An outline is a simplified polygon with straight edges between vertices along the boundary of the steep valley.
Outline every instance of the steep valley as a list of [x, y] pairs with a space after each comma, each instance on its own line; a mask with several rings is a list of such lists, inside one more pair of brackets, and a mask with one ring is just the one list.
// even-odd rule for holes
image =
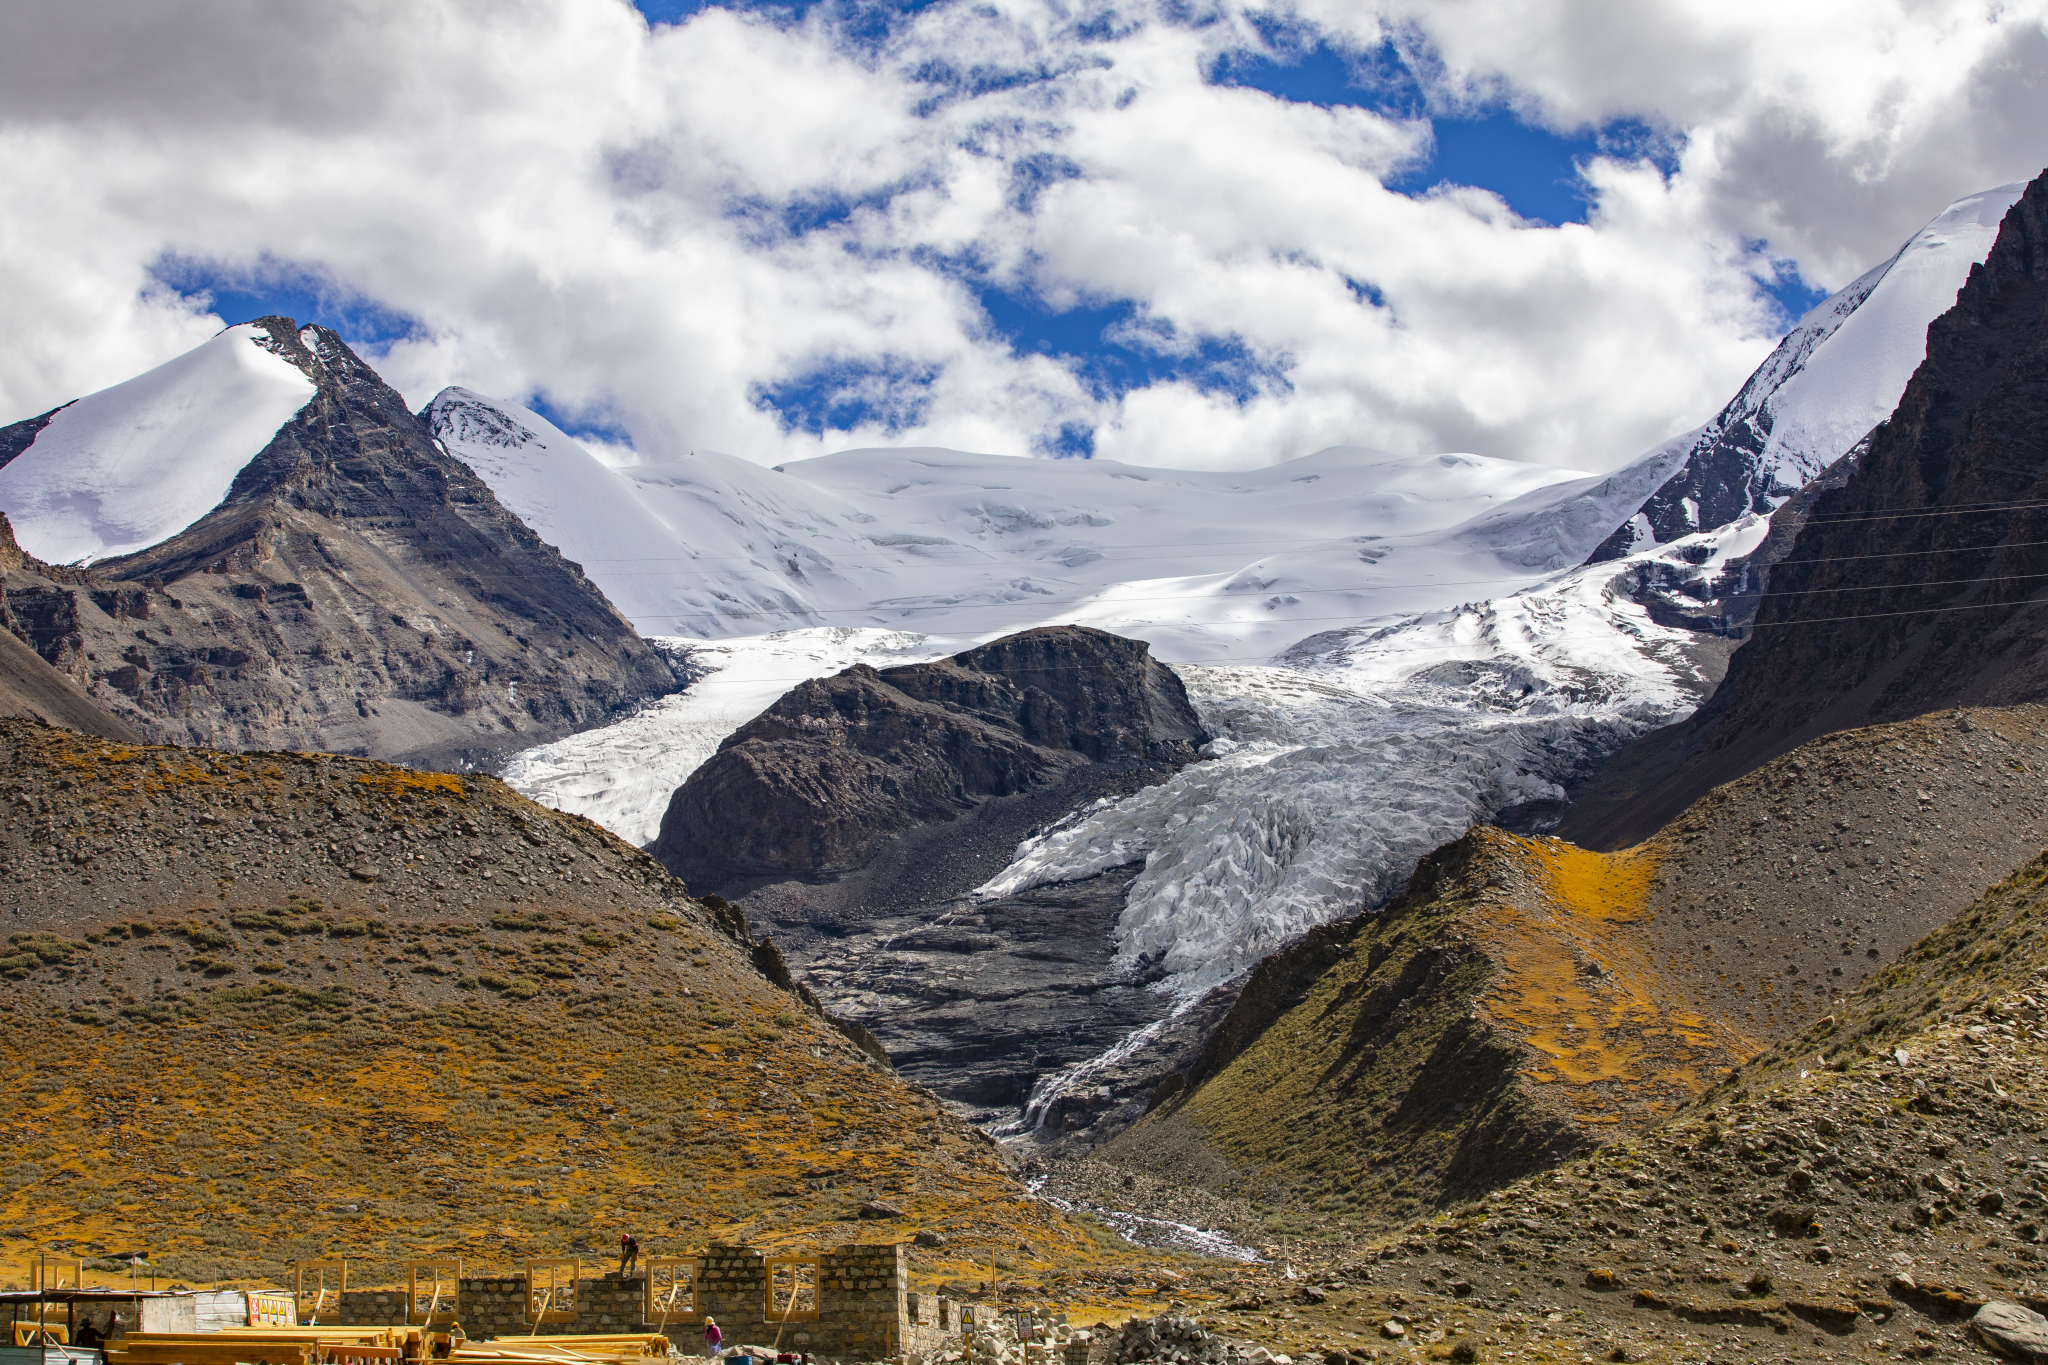
[[1504, 1181], [1654, 1124], [1700, 1096], [1757, 1051], [1805, 1028], [2048, 843], [2048, 706], [1968, 710], [1827, 736], [1711, 793], [1649, 842], [1608, 855], [1481, 827], [1423, 862], [1407, 894], [1386, 910], [1323, 927], [1259, 966], [1196, 1062], [1163, 1086], [1148, 1117], [1098, 1151], [1097, 1160], [1283, 1210], [1311, 1209], [1358, 1228], [1476, 1197]]

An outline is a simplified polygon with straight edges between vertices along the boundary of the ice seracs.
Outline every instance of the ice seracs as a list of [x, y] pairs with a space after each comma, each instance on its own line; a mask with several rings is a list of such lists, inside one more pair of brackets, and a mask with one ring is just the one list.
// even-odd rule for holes
[[26, 449], [0, 468], [0, 511], [7, 513], [22, 549], [49, 563], [76, 564], [136, 552], [182, 531], [224, 501], [237, 474], [311, 398], [317, 389], [304, 372], [263, 344], [268, 338], [251, 323], [228, 328], [198, 347], [126, 382], [76, 400], [53, 414]]
[[1715, 681], [1689, 630], [1659, 624], [1626, 591], [1638, 566], [1654, 563], [1666, 573], [1710, 579], [1762, 541], [1769, 523], [1752, 518], [1621, 562], [1582, 567], [1520, 594], [1312, 636], [1270, 666], [1184, 666], [1180, 670], [1204, 726], [1219, 737], [1205, 762], [1118, 802], [1101, 804], [1026, 842], [1011, 865], [976, 893], [989, 898], [1084, 877], [1143, 859], [1114, 934], [1121, 962], [1160, 964], [1176, 990], [1198, 991], [1242, 969], [1315, 924], [1386, 900], [1422, 855], [1505, 808], [1562, 797], [1561, 783], [1619, 744], [1691, 712]]

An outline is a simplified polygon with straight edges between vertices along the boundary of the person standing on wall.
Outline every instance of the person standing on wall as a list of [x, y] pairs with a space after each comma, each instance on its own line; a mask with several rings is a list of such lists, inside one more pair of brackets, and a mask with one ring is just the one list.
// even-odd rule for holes
[[628, 1276], [632, 1268], [637, 1265], [638, 1246], [636, 1238], [629, 1232], [623, 1232], [621, 1236], [620, 1253], [620, 1274], [622, 1278]]

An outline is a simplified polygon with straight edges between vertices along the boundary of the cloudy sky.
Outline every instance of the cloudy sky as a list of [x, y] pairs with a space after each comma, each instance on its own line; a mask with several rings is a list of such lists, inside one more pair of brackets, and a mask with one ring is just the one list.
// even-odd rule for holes
[[2048, 161], [2048, 0], [1294, 0], [833, 0], [785, 5], [606, 0], [15, 0], [0, 23], [0, 423], [29, 415], [158, 363], [230, 322], [274, 310], [335, 325], [418, 405], [447, 383], [532, 402], [574, 430], [654, 456], [695, 447], [772, 463], [860, 444], [915, 444], [1205, 467], [1264, 465], [1344, 442], [1404, 451], [1462, 450], [1600, 470], [1710, 416], [1802, 309], [1879, 260], [1957, 196], [2038, 173]]

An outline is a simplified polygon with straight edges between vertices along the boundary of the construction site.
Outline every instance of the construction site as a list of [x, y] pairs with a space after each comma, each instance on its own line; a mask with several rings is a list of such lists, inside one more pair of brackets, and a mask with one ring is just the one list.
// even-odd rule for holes
[[711, 1245], [694, 1255], [641, 1256], [620, 1271], [572, 1257], [537, 1260], [507, 1271], [466, 1267], [459, 1257], [408, 1262], [403, 1284], [351, 1287], [347, 1259], [297, 1262], [288, 1286], [204, 1290], [144, 1287], [137, 1268], [126, 1285], [90, 1285], [83, 1260], [43, 1256], [31, 1263], [29, 1288], [0, 1292], [14, 1354], [56, 1365], [370, 1365], [382, 1361], [443, 1359], [475, 1365], [600, 1365], [702, 1351], [722, 1344], [727, 1357], [786, 1361], [892, 1360], [914, 1365], [969, 1346], [974, 1310], [940, 1296], [910, 1292], [905, 1243], [846, 1245], [809, 1254], [770, 1253], [751, 1247]]

